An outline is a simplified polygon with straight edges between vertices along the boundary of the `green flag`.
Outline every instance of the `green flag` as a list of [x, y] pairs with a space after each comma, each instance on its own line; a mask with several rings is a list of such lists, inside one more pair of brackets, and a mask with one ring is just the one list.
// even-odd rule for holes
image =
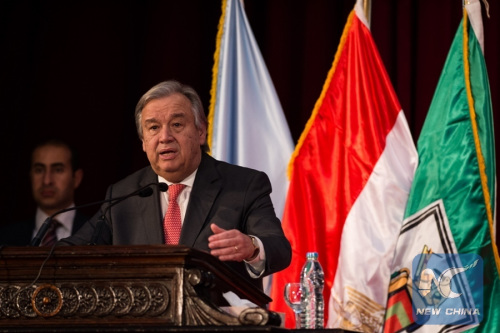
[[[495, 207], [496, 177], [493, 120], [488, 77], [482, 49], [482, 29], [480, 1], [472, 1], [464, 10], [464, 17], [455, 36], [418, 141], [419, 165], [415, 173], [393, 264], [393, 272], [386, 314], [385, 332], [395, 332], [402, 329], [430, 332], [457, 332], [469, 329], [484, 332], [498, 332], [500, 328], [500, 291], [499, 268], [500, 262], [495, 241]], [[467, 308], [473, 308], [468, 320], [452, 322], [418, 322], [415, 316], [415, 301], [423, 275], [418, 275], [415, 267], [421, 268], [432, 253], [458, 254], [473, 254], [482, 260], [481, 281], [475, 281], [469, 275], [463, 282], [467, 291], [475, 302]], [[480, 269], [476, 261], [469, 262], [460, 262], [447, 265], [462, 267], [462, 271], [474, 272]], [[406, 294], [413, 302], [413, 317], [406, 316], [402, 300]], [[441, 293], [441, 300], [434, 299], [433, 311], [439, 312], [439, 307], [447, 296]], [[432, 275], [427, 281], [439, 284], [439, 280]], [[419, 254], [425, 254], [416, 265], [414, 259]], [[454, 284], [456, 279], [452, 279], [451, 290], [456, 291]], [[401, 322], [402, 317], [411, 319]], [[453, 309], [448, 313], [453, 316]], [[428, 320], [433, 313], [428, 314]]]

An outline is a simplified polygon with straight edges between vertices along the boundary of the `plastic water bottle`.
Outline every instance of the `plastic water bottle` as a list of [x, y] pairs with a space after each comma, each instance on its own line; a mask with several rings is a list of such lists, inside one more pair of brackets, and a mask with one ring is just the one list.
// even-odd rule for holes
[[324, 283], [324, 272], [318, 260], [318, 252], [308, 252], [306, 256], [307, 259], [302, 269], [300, 279], [302, 292], [301, 301], [302, 312], [301, 315], [301, 327], [308, 329], [316, 329], [324, 327], [324, 299], [323, 295]]

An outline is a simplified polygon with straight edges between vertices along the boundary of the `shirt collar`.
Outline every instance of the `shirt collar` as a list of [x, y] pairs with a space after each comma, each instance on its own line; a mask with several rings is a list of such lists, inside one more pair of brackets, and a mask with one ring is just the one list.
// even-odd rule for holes
[[[72, 228], [73, 222], [76, 212], [75, 210], [71, 210], [57, 215], [52, 219], [55, 219], [61, 223], [62, 227], [63, 228], [67, 230], [69, 232], [71, 232]], [[41, 208], [37, 207], [36, 215], [35, 216], [36, 230], [38, 230], [46, 219], [49, 217]], [[71, 208], [75, 206], [73, 202], [71, 205], [66, 208]]]
[[[197, 172], [197, 168], [195, 171], [179, 183], [182, 184], [186, 185], [186, 186], [191, 188], [193, 186], [195, 178]], [[168, 181], [162, 177], [158, 175], [158, 181], [161, 182], [167, 183], [168, 187], [169, 186], [175, 183], [173, 183]]]

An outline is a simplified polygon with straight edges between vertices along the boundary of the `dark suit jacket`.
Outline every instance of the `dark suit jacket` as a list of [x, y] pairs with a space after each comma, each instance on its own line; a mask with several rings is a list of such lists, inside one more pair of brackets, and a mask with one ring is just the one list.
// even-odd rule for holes
[[[225, 229], [237, 229], [246, 234], [258, 236], [261, 240], [266, 254], [266, 264], [264, 276], [283, 269], [289, 265], [291, 258], [291, 247], [283, 232], [280, 221], [276, 216], [270, 197], [271, 185], [266, 174], [252, 169], [240, 167], [216, 160], [203, 152], [202, 160], [197, 172], [183, 224], [179, 244], [209, 252], [208, 238], [212, 233], [209, 224], [214, 223]], [[109, 229], [100, 234], [97, 244], [131, 245], [150, 244], [164, 244], [163, 219], [161, 208], [160, 193], [157, 187], [153, 186], [154, 194], [149, 197], [131, 197], [109, 208], [106, 213]], [[108, 188], [107, 198], [126, 195], [150, 183], [158, 183], [158, 177], [149, 165]], [[96, 215], [73, 236], [64, 240], [66, 244], [81, 245], [88, 244], [94, 232], [98, 219], [106, 209], [106, 203]], [[251, 283], [262, 289], [262, 279], [250, 279], [243, 262], [225, 262], [231, 267], [244, 276], [249, 278]]]
[[[25, 246], [30, 245], [31, 241], [33, 237], [33, 232], [35, 228], [35, 217], [33, 219], [15, 222], [0, 227], [0, 245], [9, 246]], [[88, 219], [88, 218], [77, 211], [73, 221], [72, 234], [76, 233], [80, 228]]]

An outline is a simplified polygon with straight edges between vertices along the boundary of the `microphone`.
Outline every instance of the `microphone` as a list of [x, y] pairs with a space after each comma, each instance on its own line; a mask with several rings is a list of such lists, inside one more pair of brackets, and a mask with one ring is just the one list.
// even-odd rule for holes
[[[104, 211], [102, 215], [101, 215], [96, 223], [96, 226], [92, 235], [91, 240], [87, 245], [96, 245], [99, 237], [102, 233], [102, 230], [105, 225], [106, 215], [109, 209], [113, 206], [128, 198], [129, 196], [117, 198], [117, 200], [109, 204]], [[152, 195], [153, 191], [150, 186], [142, 189], [140, 189], [137, 194], [141, 197], [147, 197]], [[161, 192], [166, 192], [169, 186], [165, 183], [155, 183], [158, 187]]]
[[153, 193], [151, 186], [155, 185], [159, 187], [160, 191], [164, 192], [168, 189], [168, 185], [165, 183], [151, 183], [134, 191], [126, 195], [114, 198], [107, 199], [94, 202], [82, 205], [70, 207], [62, 210], [58, 211], [50, 216], [45, 220], [30, 244], [30, 246], [38, 246], [47, 232], [51, 224], [54, 217], [62, 213], [69, 211], [83, 208], [95, 205], [107, 203], [112, 203], [106, 208], [106, 212], [113, 205], [133, 196], [147, 197], [152, 195]]

